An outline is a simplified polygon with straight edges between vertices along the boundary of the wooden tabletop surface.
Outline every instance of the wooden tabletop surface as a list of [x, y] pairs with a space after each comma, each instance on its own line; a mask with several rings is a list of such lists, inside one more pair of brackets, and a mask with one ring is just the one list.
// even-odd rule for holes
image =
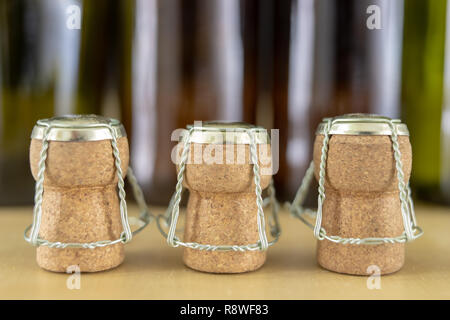
[[[126, 258], [122, 265], [110, 271], [80, 275], [80, 289], [68, 289], [67, 284], [70, 274], [54, 273], [40, 269], [35, 262], [35, 249], [23, 240], [23, 230], [32, 221], [32, 208], [0, 208], [0, 299], [7, 299], [423, 299], [450, 299], [450, 208], [425, 205], [417, 205], [416, 210], [418, 221], [425, 231], [423, 237], [407, 245], [406, 262], [402, 270], [394, 274], [380, 277], [380, 289], [368, 289], [368, 277], [343, 275], [327, 271], [318, 266], [315, 259], [315, 242], [311, 230], [285, 212], [281, 212], [282, 236], [279, 243], [269, 249], [266, 264], [259, 270], [251, 273], [231, 275], [219, 275], [197, 272], [184, 266], [181, 258], [182, 248], [169, 248], [153, 223], [126, 245]], [[131, 206], [129, 215], [137, 214], [137, 208]], [[163, 208], [153, 208], [153, 213], [161, 213]]]

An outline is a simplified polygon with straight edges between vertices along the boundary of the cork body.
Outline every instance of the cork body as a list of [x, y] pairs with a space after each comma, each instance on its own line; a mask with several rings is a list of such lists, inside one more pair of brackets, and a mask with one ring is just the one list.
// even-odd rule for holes
[[[398, 183], [393, 150], [390, 136], [371, 136], [333, 135], [330, 139], [326, 167], [325, 190], [326, 197], [323, 206], [323, 217], [322, 226], [329, 235], [358, 238], [375, 237], [395, 237], [401, 235], [404, 230], [399, 196]], [[377, 266], [382, 274], [388, 274], [399, 270], [403, 266], [405, 254], [405, 244], [360, 245], [337, 244], [326, 240], [318, 241], [317, 254], [318, 262], [322, 267], [335, 272], [358, 275], [372, 274], [368, 266]], [[399, 136], [399, 141], [405, 179], [406, 183], [409, 179], [412, 161], [411, 148], [408, 136]], [[318, 135], [315, 140], [314, 151], [315, 176], [318, 181], [323, 135]]]
[[[239, 158], [239, 152], [234, 152], [233, 156], [227, 158], [226, 151], [221, 155], [215, 154], [215, 150], [207, 150], [208, 145], [192, 143], [190, 152], [191, 164], [187, 164], [184, 183], [190, 192], [187, 210], [184, 241], [215, 245], [245, 245], [257, 243], [259, 239], [257, 223], [257, 210], [253, 166], [249, 161], [249, 145], [227, 145], [242, 151], [243, 158]], [[186, 248], [183, 254], [184, 263], [189, 267], [201, 271], [215, 273], [238, 273], [256, 270], [264, 264], [266, 257], [266, 253], [261, 251], [247, 251], [243, 252], [227, 251], [204, 251]], [[261, 189], [267, 188], [271, 179], [271, 162], [270, 145], [264, 145], [264, 150], [265, 157], [260, 157], [259, 162], [262, 169], [261, 182]], [[193, 158], [210, 153], [218, 159], [222, 159], [221, 163], [207, 163], [195, 164]], [[226, 150], [225, 145], [216, 145], [215, 148]]]
[[[110, 139], [99, 141], [67, 142], [50, 141], [48, 150], [44, 180], [44, 188], [42, 208], [42, 220], [40, 230], [40, 237], [50, 241], [87, 243], [102, 240], [114, 240], [119, 238], [123, 229], [120, 218], [119, 201], [117, 193], [117, 179]], [[118, 266], [124, 260], [124, 247], [122, 243], [93, 249], [75, 248], [60, 249], [43, 246], [37, 248], [37, 262], [39, 266], [47, 270], [58, 272], [65, 272], [69, 266], [77, 265], [82, 272], [93, 272], [105, 270]], [[32, 174], [37, 180], [38, 166], [42, 144], [42, 140], [32, 139], [30, 149], [30, 161]], [[123, 137], [117, 140], [124, 175], [128, 167], [129, 154], [127, 137]]]

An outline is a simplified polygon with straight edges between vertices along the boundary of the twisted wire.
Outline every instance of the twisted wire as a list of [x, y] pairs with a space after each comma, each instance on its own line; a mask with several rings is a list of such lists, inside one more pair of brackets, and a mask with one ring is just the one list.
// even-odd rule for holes
[[30, 235], [30, 243], [35, 246], [39, 245], [38, 244], [38, 239], [41, 222], [42, 212], [43, 191], [44, 175], [45, 170], [46, 166], [45, 163], [47, 156], [47, 150], [49, 145], [48, 141], [48, 137], [51, 129], [47, 126], [44, 130], [44, 133], [42, 141], [42, 145], [40, 153], [40, 159], [38, 165], [38, 171], [37, 180], [35, 186], [35, 193], [33, 215], [33, 222]]
[[[190, 138], [194, 129], [192, 127], [183, 138], [183, 151], [180, 158], [179, 169], [177, 177], [177, 184], [175, 190], [165, 214], [159, 215], [156, 219], [157, 226], [160, 232], [166, 239], [168, 244], [173, 247], [180, 246], [196, 250], [213, 251], [250, 251], [265, 250], [277, 242], [281, 233], [279, 224], [278, 215], [279, 206], [275, 195], [275, 191], [272, 180], [269, 186], [269, 196], [266, 201], [262, 199], [262, 191], [260, 183], [260, 169], [257, 156], [256, 142], [254, 132], [250, 129], [246, 130], [251, 140], [250, 145], [250, 154], [253, 165], [256, 199], [258, 210], [257, 214], [258, 232], [260, 240], [257, 243], [245, 245], [217, 245], [203, 244], [192, 242], [182, 242], [176, 235], [176, 228], [179, 215], [179, 206], [183, 190], [182, 182], [183, 182], [186, 163], [188, 158], [188, 154], [190, 147]], [[264, 207], [266, 203], [272, 205], [272, 217], [273, 221], [269, 225], [271, 229], [271, 234], [274, 238], [272, 241], [268, 242], [265, 230]], [[166, 233], [161, 225], [161, 219], [170, 224], [169, 231]]]
[[307, 169], [303, 180], [299, 188], [296, 193], [294, 200], [292, 203], [292, 206], [298, 206], [302, 204], [305, 200], [311, 181], [312, 182], [314, 171], [314, 162], [312, 161], [311, 160], [310, 164]]
[[119, 199], [120, 211], [120, 215], [123, 228], [123, 233], [124, 243], [131, 241], [132, 237], [131, 229], [129, 225], [128, 218], [126, 200], [125, 201], [126, 194], [124, 188], [124, 182], [119, 149], [117, 145], [117, 139], [112, 127], [109, 125], [107, 126], [111, 132], [112, 137], [111, 142], [114, 157], [115, 161], [116, 172], [118, 179]]
[[[39, 238], [39, 233], [42, 216], [42, 201], [45, 164], [49, 144], [48, 139], [51, 130], [54, 126], [47, 126], [44, 130], [40, 155], [38, 176], [35, 187], [35, 203], [33, 213], [33, 223], [24, 230], [24, 240], [36, 246], [46, 246], [52, 248], [57, 248], [61, 249], [68, 248], [78, 248], [93, 249], [99, 247], [103, 247], [119, 243], [128, 243], [132, 238], [132, 236], [138, 233], [150, 223], [152, 216], [149, 211], [139, 185], [132, 169], [128, 167], [128, 176], [141, 213], [139, 219], [142, 223], [138, 229], [132, 232], [129, 224], [126, 203], [125, 199], [126, 195], [124, 188], [124, 184], [123, 173], [121, 167], [120, 153], [117, 145], [117, 141], [115, 132], [111, 125], [107, 124], [100, 124], [96, 127], [105, 127], [109, 129], [112, 137], [111, 142], [116, 170], [118, 179], [118, 191], [120, 202], [120, 212], [122, 225], [124, 230], [118, 239], [112, 240], [103, 240], [87, 243], [67, 243], [56, 241], [50, 241]], [[29, 237], [28, 232], [31, 228]]]
[[401, 153], [398, 141], [398, 137], [397, 128], [390, 120], [389, 123], [392, 132], [391, 137], [392, 142], [392, 146], [394, 153], [394, 157], [396, 165], [396, 169], [398, 181], [399, 195], [401, 203], [401, 208], [402, 216], [404, 227], [408, 241], [414, 238], [411, 222], [408, 215], [408, 207], [407, 200], [408, 194], [406, 189], [406, 185], [404, 181], [404, 177], [403, 168], [401, 157]]
[[329, 120], [324, 127], [324, 142], [322, 146], [319, 173], [319, 185], [318, 208], [315, 213], [316, 221], [314, 227], [305, 216], [306, 213], [314, 213], [314, 211], [303, 207], [304, 201], [314, 174], [314, 164], [312, 161], [309, 167], [293, 202], [290, 206], [290, 210], [292, 215], [298, 218], [314, 231], [314, 235], [317, 239], [322, 240], [326, 239], [335, 243], [361, 245], [371, 245], [403, 243], [417, 239], [423, 234], [423, 230], [417, 225], [411, 193], [409, 186], [404, 181], [404, 176], [401, 158], [401, 154], [398, 142], [398, 132], [392, 120], [380, 120], [380, 122], [389, 124], [391, 131], [391, 138], [398, 181], [399, 193], [404, 228], [404, 232], [400, 235], [396, 237], [379, 237], [357, 238], [343, 238], [339, 236], [330, 236], [321, 225], [322, 221], [322, 208], [325, 197], [325, 191], [324, 187], [325, 181], [325, 169], [328, 149], [329, 135], [333, 121]]
[[265, 231], [265, 219], [264, 215], [262, 195], [262, 191], [260, 183], [260, 170], [258, 158], [257, 154], [257, 150], [254, 132], [253, 130], [248, 130], [247, 132], [250, 138], [250, 149], [251, 161], [253, 164], [253, 168], [255, 188], [256, 199], [257, 209], [257, 221], [261, 250], [263, 251], [267, 250], [268, 246], [268, 242], [267, 237]]
[[276, 193], [273, 179], [271, 179], [268, 189], [268, 193], [269, 197], [263, 200], [263, 207], [267, 206], [267, 205], [271, 204], [271, 208], [272, 214], [269, 218], [269, 224], [270, 230], [272, 237], [278, 239], [281, 234], [281, 229], [278, 216], [279, 208], [279, 204], [276, 198]]
[[127, 178], [131, 186], [133, 191], [134, 197], [138, 205], [140, 213], [139, 220], [143, 223], [141, 227], [136, 230], [132, 232], [133, 236], [140, 232], [143, 229], [153, 220], [154, 220], [154, 216], [150, 212], [146, 203], [142, 190], [139, 185], [136, 177], [132, 168], [129, 166], [127, 173]]
[[324, 136], [322, 148], [321, 153], [320, 165], [319, 170], [319, 185], [318, 190], [319, 194], [318, 199], [318, 207], [315, 227], [314, 230], [314, 236], [319, 239], [323, 239], [320, 233], [321, 229], [322, 219], [322, 213], [323, 203], [325, 199], [325, 187], [324, 189], [325, 181], [325, 175], [326, 171], [325, 170], [328, 150], [329, 134], [330, 128], [331, 130], [332, 121], [329, 119], [326, 124], [324, 130]]
[[181, 198], [183, 187], [184, 173], [190, 149], [190, 137], [192, 133], [194, 128], [192, 128], [183, 136], [183, 148], [180, 160], [179, 169], [177, 176], [177, 181], [175, 193], [173, 199], [173, 205], [172, 210], [171, 221], [167, 239], [168, 244], [173, 247], [177, 247], [179, 244], [175, 241], [176, 239], [175, 235], [176, 231], [176, 225], [178, 220], [179, 214], [179, 205]]

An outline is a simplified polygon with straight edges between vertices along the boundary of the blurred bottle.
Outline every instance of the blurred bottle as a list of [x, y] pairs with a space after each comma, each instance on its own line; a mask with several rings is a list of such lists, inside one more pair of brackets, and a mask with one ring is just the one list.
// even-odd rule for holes
[[[94, 113], [120, 117], [123, 109], [123, 115], [131, 103], [130, 84], [122, 86], [122, 79], [131, 73], [129, 61], [127, 70], [126, 61], [123, 57], [127, 52], [124, 48], [128, 40], [128, 54], [131, 53], [131, 31], [127, 40], [120, 27], [128, 25], [132, 29], [132, 21], [126, 21], [131, 9], [126, 12], [122, 11], [130, 1], [122, 0], [102, 0], [90, 1], [68, 0], [0, 0], [0, 205], [33, 204], [34, 182], [29, 170], [28, 152], [31, 129], [38, 119], [69, 113]], [[79, 25], [71, 20], [78, 19]], [[124, 106], [128, 100], [128, 107]]]
[[405, 4], [405, 19], [403, 45], [402, 114], [410, 130], [410, 137], [414, 153], [413, 172], [411, 179], [411, 183], [417, 197], [427, 200], [450, 204], [450, 75], [450, 59], [449, 34], [446, 35], [446, 29], [448, 9], [446, 0], [407, 0]]
[[191, 1], [173, 0], [136, 0], [136, 23], [133, 50], [133, 101], [131, 134], [132, 154], [132, 163], [147, 198], [153, 204], [167, 204], [174, 189], [176, 178], [174, 166], [171, 160], [171, 152], [176, 142], [171, 142], [171, 134], [173, 130], [185, 127], [196, 120], [229, 120], [255, 122], [256, 92], [256, 68], [258, 60], [257, 43], [257, 26], [258, 0], [195, 0]]
[[42, 4], [36, 1], [19, 1], [3, 0], [0, 3], [0, 205], [7, 205], [31, 203], [33, 199], [33, 187], [34, 183], [29, 170], [28, 157], [29, 142], [31, 130], [36, 120], [41, 116], [49, 116], [53, 114], [54, 80], [55, 74], [51, 64], [52, 48], [46, 48], [43, 37], [45, 29], [44, 22], [46, 13]]
[[[280, 171], [275, 177], [277, 193], [282, 200], [292, 200], [312, 157], [312, 145], [316, 128], [322, 118], [348, 113], [373, 113], [393, 117], [399, 117], [401, 58], [401, 46], [403, 7], [403, 1], [363, 0], [335, 1], [317, 0], [278, 1], [275, 13], [275, 40], [274, 127], [280, 129]], [[381, 29], [377, 29], [376, 22], [380, 22]], [[317, 198], [313, 193], [309, 201]]]
[[95, 113], [121, 119], [129, 130], [129, 116], [131, 108], [131, 56], [133, 36], [132, 32], [133, 26], [134, 2], [127, 0], [82, 0], [82, 15], [81, 36], [78, 54], [79, 60], [76, 76], [76, 86], [72, 102], [77, 113]]

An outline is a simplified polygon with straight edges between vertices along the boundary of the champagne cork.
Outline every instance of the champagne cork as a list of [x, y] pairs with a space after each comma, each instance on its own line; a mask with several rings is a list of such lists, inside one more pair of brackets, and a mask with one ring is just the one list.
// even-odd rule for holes
[[[182, 163], [184, 147], [188, 148], [185, 164], [178, 164], [178, 176], [183, 173], [182, 183], [189, 191], [184, 237], [184, 244], [183, 261], [188, 267], [200, 271], [214, 273], [240, 273], [256, 270], [264, 264], [266, 257], [266, 251], [260, 249], [260, 231], [266, 238], [265, 231], [258, 227], [259, 222], [258, 197], [262, 200], [260, 192], [269, 186], [272, 176], [272, 169], [270, 141], [266, 129], [243, 123], [206, 122], [201, 126], [188, 126], [189, 133], [188, 142], [183, 141], [178, 145]], [[254, 162], [258, 162], [257, 183], [260, 191], [258, 196], [254, 167]], [[278, 237], [278, 232], [273, 230], [272, 235]], [[249, 134], [248, 130], [252, 130], [253, 139]]]
[[407, 127], [399, 121], [374, 115], [350, 114], [331, 119], [325, 118], [318, 128], [314, 145], [313, 163], [314, 175], [319, 183], [319, 206], [314, 232], [318, 240], [317, 255], [318, 263], [324, 268], [336, 272], [355, 275], [366, 275], [374, 273], [387, 274], [395, 272], [402, 268], [405, 258], [405, 242], [413, 240], [421, 235], [421, 230], [416, 224], [408, 183], [411, 171], [412, 154]]
[[[126, 228], [130, 232], [126, 212], [123, 187], [123, 180], [118, 184], [119, 180], [125, 178], [128, 169], [129, 155], [128, 143], [125, 131], [119, 121], [92, 115], [80, 115], [57, 117], [38, 121], [33, 130], [30, 151], [30, 161], [32, 174], [37, 182], [36, 189], [34, 221], [28, 240], [37, 246], [37, 264], [47, 270], [65, 273], [68, 267], [75, 266], [82, 272], [92, 272], [110, 269], [120, 265], [124, 259], [124, 244], [132, 238], [126, 238]], [[32, 237], [34, 227], [39, 237], [34, 243]], [[123, 195], [119, 200], [118, 189]], [[41, 183], [42, 192], [38, 191]], [[119, 179], [118, 168], [121, 170]], [[43, 147], [45, 157], [43, 161]], [[125, 210], [122, 218], [122, 210]]]

